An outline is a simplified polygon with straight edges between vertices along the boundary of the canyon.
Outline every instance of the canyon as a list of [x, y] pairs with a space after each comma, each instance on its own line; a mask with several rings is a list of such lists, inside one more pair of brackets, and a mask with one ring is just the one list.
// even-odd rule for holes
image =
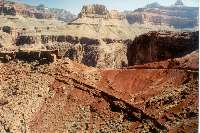
[[[194, 133], [198, 132], [198, 102], [199, 93], [198, 89], [199, 83], [199, 31], [194, 29], [194, 25], [184, 19], [179, 27], [174, 24], [169, 24], [168, 19], [163, 26], [156, 23], [149, 14], [159, 15], [155, 8], [166, 10], [166, 16], [170, 13], [174, 14], [172, 8], [162, 7], [158, 4], [154, 3], [139, 11], [139, 12], [128, 14], [114, 10], [109, 10], [103, 5], [96, 4], [83, 6], [81, 11], [75, 19], [67, 21], [63, 15], [59, 16], [62, 21], [55, 19], [42, 13], [38, 16], [34, 16], [29, 12], [23, 13], [25, 8], [19, 11], [17, 6], [13, 9], [8, 9], [9, 13], [5, 15], [0, 15], [0, 132], [4, 133], [42, 133], [69, 132], [73, 133], [80, 132], [114, 132], [119, 133], [140, 132], [161, 133], [190, 132]], [[148, 17], [145, 21], [134, 23], [139, 20], [134, 18], [143, 14], [144, 10]], [[181, 8], [180, 14], [177, 15], [178, 19], [180, 15], [184, 12], [186, 7]], [[40, 5], [37, 10], [43, 10], [46, 6]], [[58, 9], [50, 9], [56, 14]], [[175, 28], [185, 28], [193, 28], [179, 30]], [[170, 23], [175, 20], [169, 19]], [[172, 7], [178, 10], [179, 7]], [[16, 14], [9, 14], [16, 11]]]
[[20, 15], [26, 17], [30, 17], [40, 19], [50, 19], [54, 18], [60, 20], [68, 22], [74, 20], [76, 16], [70, 12], [63, 9], [49, 8], [43, 5], [34, 6], [21, 3], [12, 1], [4, 1], [4, 3], [1, 2], [0, 9], [0, 14], [16, 16], [16, 15]]
[[156, 25], [165, 25], [172, 26], [178, 29], [187, 28], [193, 28], [197, 27], [199, 23], [198, 12], [198, 7], [189, 7], [182, 5], [183, 6], [178, 6], [174, 5], [169, 7], [160, 5], [159, 3], [152, 3], [143, 8], [140, 8], [134, 11], [127, 11], [126, 14], [127, 19], [131, 24], [134, 23], [148, 24], [149, 23]]
[[[198, 49], [198, 36], [199, 36], [198, 32], [160, 32], [152, 31], [137, 37], [133, 40], [115, 40], [105, 38], [101, 40], [82, 37], [82, 38], [70, 36], [57, 36], [53, 35], [47, 36], [40, 36], [38, 39], [31, 36], [19, 36], [16, 40], [16, 45], [20, 47], [24, 45], [32, 45], [34, 46], [36, 42], [41, 44], [48, 50], [59, 50], [60, 56], [64, 58], [68, 58], [78, 62], [78, 63], [82, 63], [88, 66], [98, 67], [103, 68], [119, 68], [127, 66], [132, 66], [137, 64], [141, 64], [165, 60], [167, 59], [180, 57], [192, 52]], [[18, 51], [17, 49], [13, 51]]]
[[[2, 2], [0, 8], [0, 14], [10, 15], [14, 16], [19, 15], [21, 15], [25, 17], [30, 17], [40, 19], [52, 19], [52, 18], [70, 23], [78, 18], [88, 17], [91, 18], [97, 18], [104, 16], [104, 18], [111, 18], [126, 19], [129, 24], [134, 24], [136, 23], [143, 24], [160, 25], [171, 26], [177, 29], [191, 28], [195, 28], [197, 27], [199, 23], [198, 22], [199, 18], [198, 17], [198, 7], [190, 7], [183, 5], [176, 5], [176, 3], [171, 6], [163, 6], [156, 2], [149, 4], [142, 8], [139, 8], [135, 10], [131, 11], [125, 11], [120, 13], [115, 10], [109, 12], [105, 6], [101, 5], [96, 5], [96, 7], [91, 6], [93, 5], [88, 6], [84, 6], [81, 13], [77, 15], [77, 16], [63, 9], [49, 8], [44, 5], [33, 6], [21, 3], [10, 1], [6, 1], [3, 6]], [[75, 22], [78, 23], [83, 23], [79, 18], [79, 22]], [[92, 19], [88, 20], [92, 22], [93, 24]], [[98, 12], [102, 12], [99, 15]], [[96, 11], [94, 10], [97, 9]]]

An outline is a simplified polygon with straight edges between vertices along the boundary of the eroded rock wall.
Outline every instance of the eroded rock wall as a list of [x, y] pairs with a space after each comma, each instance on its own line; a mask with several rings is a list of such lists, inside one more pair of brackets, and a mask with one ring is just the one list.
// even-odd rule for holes
[[98, 39], [93, 38], [81, 37], [66, 35], [51, 35], [31, 36], [27, 35], [18, 36], [16, 40], [16, 45], [19, 47], [23, 47], [25, 44], [31, 47], [39, 43], [42, 47], [51, 50], [59, 50], [60, 55], [71, 59], [80, 63], [82, 63], [88, 66], [104, 68], [104, 67], [113, 68], [119, 68], [127, 66], [132, 66], [136, 64], [142, 64], [150, 62], [160, 61], [172, 58], [180, 57], [185, 55], [193, 51], [198, 49], [198, 32], [176, 32], [164, 31], [156, 32], [153, 31], [136, 37], [134, 41], [130, 40], [120, 40], [108, 38]]
[[198, 49], [198, 39], [199, 33], [197, 32], [149, 32], [149, 33], [136, 37], [132, 44], [128, 46], [128, 51], [127, 55], [129, 67], [130, 66], [137, 64], [143, 64], [145, 63], [158, 61], [165, 60], [171, 58], [173, 58], [180, 57], [197, 49]]
[[144, 24], [163, 25], [174, 26], [172, 27], [179, 28], [193, 28], [197, 26], [198, 26], [198, 8], [196, 7], [169, 7], [160, 6], [156, 7], [152, 7], [140, 8], [132, 12], [127, 12], [126, 15], [127, 19], [130, 24], [137, 23]]
[[0, 62], [6, 63], [13, 60], [22, 60], [28, 62], [32, 62], [37, 61], [41, 63], [41, 64], [52, 63], [56, 61], [57, 59], [61, 59], [63, 57], [61, 56], [60, 55], [58, 50], [19, 50], [17, 51], [1, 51], [0, 54]]
[[50, 19], [54, 18], [59, 20], [68, 22], [73, 20], [76, 16], [70, 12], [63, 9], [51, 8], [46, 7], [42, 5], [36, 6], [29, 5], [17, 2], [11, 1], [4, 1], [4, 6], [2, 3], [0, 6], [0, 14], [9, 15], [13, 16], [20, 15], [26, 17], [28, 17], [40, 19]]
[[64, 57], [67, 57], [71, 59], [80, 63], [82, 63], [88, 66], [99, 67], [119, 68], [128, 65], [126, 53], [127, 55], [127, 45], [132, 42], [130, 41], [132, 40], [121, 40], [105, 38], [103, 39], [96, 39], [84, 37], [79, 37], [67, 35], [43, 35], [39, 36], [21, 35], [23, 36], [18, 36], [16, 40], [16, 45], [23, 48], [26, 45], [30, 45], [30, 47], [32, 47], [38, 43], [49, 50], [54, 50], [58, 49], [60, 54]]
[[128, 63], [126, 53], [127, 55], [127, 43], [116, 43], [118, 42], [113, 43], [105, 44], [105, 42], [100, 43], [102, 44], [95, 45], [79, 44], [81, 43], [76, 44], [64, 43], [59, 43], [46, 47], [49, 49], [59, 49], [60, 53], [65, 57], [70, 58], [70, 59], [84, 64], [88, 66], [104, 68], [120, 68], [124, 66], [127, 66]]

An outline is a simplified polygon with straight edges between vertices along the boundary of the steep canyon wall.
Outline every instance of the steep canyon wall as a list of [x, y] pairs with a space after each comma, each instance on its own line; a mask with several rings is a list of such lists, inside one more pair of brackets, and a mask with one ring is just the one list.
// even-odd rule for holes
[[29, 45], [33, 47], [39, 43], [43, 49], [52, 50], [59, 50], [59, 54], [64, 58], [66, 57], [78, 62], [84, 64], [88, 66], [104, 68], [104, 67], [113, 68], [119, 68], [128, 66], [132, 66], [138, 64], [142, 64], [152, 62], [154, 62], [181, 57], [194, 51], [198, 49], [198, 32], [173, 32], [161, 31], [159, 32], [151, 32], [141, 35], [137, 37], [133, 40], [120, 40], [107, 38], [101, 39], [94, 39], [85, 37], [81, 37], [66, 35], [48, 35], [34, 36], [26, 35], [18, 36], [16, 40], [15, 45], [20, 48], [23, 48], [24, 46], [29, 47]]

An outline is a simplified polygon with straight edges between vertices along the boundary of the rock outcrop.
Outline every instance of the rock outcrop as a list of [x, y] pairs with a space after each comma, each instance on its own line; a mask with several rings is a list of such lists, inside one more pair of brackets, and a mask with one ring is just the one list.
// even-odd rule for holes
[[18, 51], [1, 51], [0, 54], [0, 61], [5, 63], [6, 62], [12, 61], [15, 60], [22, 60], [28, 62], [33, 62], [38, 61], [40, 64], [51, 63], [55, 62], [57, 59], [61, 59], [62, 58], [59, 54], [59, 51], [57, 50], [20, 50]]
[[180, 6], [174, 6], [168, 7], [162, 6], [157, 3], [153, 3], [153, 4], [148, 5], [144, 8], [140, 8], [132, 12], [126, 12], [126, 16], [129, 23], [133, 24], [134, 23], [146, 24], [161, 25], [165, 25], [172, 26], [176, 28], [193, 28], [197, 26], [198, 26], [198, 7], [187, 7], [183, 6], [179, 7]]
[[130, 41], [132, 40], [122, 40], [103, 38], [105, 39], [96, 39], [84, 37], [80, 37], [67, 35], [41, 35], [36, 36], [26, 35], [19, 35], [16, 39], [14, 44], [15, 48], [16, 49], [20, 48], [25, 49], [32, 49], [45, 50], [43, 49], [52, 50], [59, 50], [59, 54], [63, 57], [65, 58], [69, 58], [80, 63], [82, 63], [88, 66], [99, 67], [103, 68], [107, 67], [112, 68], [120, 68], [128, 65], [126, 53], [127, 55], [127, 45], [132, 42]]
[[137, 37], [133, 40], [120, 40], [107, 38], [99, 39], [66, 35], [44, 35], [38, 36], [22, 35], [17, 37], [14, 45], [20, 48], [29, 48], [29, 47], [33, 48], [37, 46], [36, 43], [41, 45], [40, 48], [51, 50], [59, 50], [60, 55], [61, 55], [65, 58], [69, 58], [80, 63], [82, 63], [88, 66], [98, 67], [105, 68], [105, 67], [110, 68], [119, 68], [127, 66], [132, 66], [136, 64], [141, 64], [169, 59], [172, 59], [177, 57], [181, 57], [193, 51], [198, 49], [198, 32], [175, 32], [165, 31], [159, 32], [153, 31], [148, 33], [141, 35]]
[[16, 15], [20, 15], [22, 16], [35, 18], [40, 19], [47, 19], [56, 18], [56, 19], [68, 22], [74, 19], [75, 19], [76, 16], [71, 13], [70, 12], [63, 9], [48, 8], [43, 5], [35, 6], [28, 5], [20, 3], [8, 1], [5, 1], [3, 6], [3, 4], [0, 5], [0, 14], [16, 16]]
[[103, 5], [90, 5], [86, 6], [83, 6], [82, 10], [81, 11], [78, 16], [78, 17], [82, 18], [83, 17], [94, 17], [92, 18], [97, 17], [101, 17], [101, 18], [105, 17], [106, 19], [106, 15], [107, 16], [109, 12], [105, 6]]
[[48, 46], [46, 47], [49, 49], [59, 49], [59, 51], [62, 51], [62, 56], [63, 54], [65, 58], [69, 58], [80, 63], [82, 63], [88, 66], [103, 68], [120, 68], [126, 66], [127, 66], [128, 63], [126, 54], [127, 52], [127, 47], [128, 43], [126, 42], [120, 42], [122, 43], [115, 42], [107, 44], [106, 43], [102, 41], [101, 43], [96, 45], [97, 44], [88, 45], [84, 43], [84, 44], [79, 43], [75, 44], [65, 43], [58, 43], [54, 45]]
[[183, 56], [193, 51], [198, 49], [198, 39], [199, 33], [197, 32], [149, 32], [149, 33], [136, 37], [132, 44], [128, 46], [128, 52], [127, 54], [129, 67], [130, 66], [137, 64], [143, 64], [145, 63], [158, 61], [165, 60], [170, 58], [172, 59], [174, 58]]
[[83, 6], [82, 10], [81, 11], [78, 16], [80, 18], [86, 17], [93, 18], [97, 18], [112, 19], [125, 19], [125, 16], [121, 13], [116, 10], [112, 10], [110, 11], [105, 7], [107, 6], [102, 5], [98, 5], [98, 4], [96, 5], [91, 5]]
[[128, 25], [128, 23], [124, 14], [121, 13], [116, 10], [109, 11], [104, 5], [93, 4], [95, 5], [91, 5], [83, 6], [83, 7], [76, 20], [70, 23], [70, 24], [74, 24], [78, 25], [83, 24], [97, 25], [101, 26], [105, 25], [109, 26], [119, 26]]

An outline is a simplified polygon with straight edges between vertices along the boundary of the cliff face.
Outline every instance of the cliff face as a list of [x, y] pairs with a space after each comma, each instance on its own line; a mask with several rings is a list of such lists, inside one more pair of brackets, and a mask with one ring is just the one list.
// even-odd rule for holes
[[186, 6], [178, 7], [174, 6], [170, 7], [166, 7], [162, 6], [156, 4], [155, 6], [154, 4], [152, 5], [146, 6], [145, 8], [141, 8], [136, 10], [132, 12], [127, 12], [126, 15], [128, 22], [132, 24], [135, 23], [146, 24], [161, 25], [165, 25], [172, 26], [176, 28], [193, 28], [196, 26], [198, 26], [198, 8], [196, 7], [184, 7]]
[[112, 19], [125, 19], [125, 16], [121, 13], [116, 10], [112, 10], [110, 11], [105, 7], [107, 6], [102, 5], [94, 4], [96, 5], [91, 5], [83, 6], [82, 10], [81, 11], [78, 16], [80, 18], [84, 17], [97, 18]]
[[[139, 36], [133, 41], [129, 39], [131, 35], [137, 32], [128, 25], [126, 20], [122, 14], [116, 11], [108, 11], [106, 7], [102, 5], [91, 5], [87, 6], [84, 6], [82, 10], [77, 19], [66, 26], [56, 27], [49, 27], [51, 24], [42, 27], [28, 27], [20, 29], [14, 28], [13, 24], [18, 19], [14, 17], [14, 21], [10, 21], [11, 27], [7, 26], [1, 30], [13, 36], [13, 46], [16, 46], [16, 49], [20, 48], [43, 49], [54, 50], [59, 49], [63, 57], [67, 57], [78, 62], [89, 66], [105, 68], [105, 67], [112, 68], [120, 68], [128, 65], [131, 66], [136, 64], [140, 64], [168, 59], [182, 56], [194, 50], [198, 49], [198, 33], [182, 32], [181, 33], [171, 32], [163, 31], [165, 32], [150, 32]], [[143, 30], [141, 25], [141, 27], [140, 30]], [[145, 33], [146, 31], [141, 32]]]
[[[33, 6], [21, 4], [14, 2], [12, 2], [6, 1], [4, 9], [1, 4], [0, 9], [0, 13], [1, 15], [3, 10], [5, 15], [13, 15], [15, 16], [17, 14], [22, 15], [28, 17], [33, 17], [39, 19], [46, 19], [55, 18], [62, 21], [69, 22], [72, 24], [99, 24], [103, 20], [104, 25], [119, 25], [139, 23], [140, 24], [144, 24], [161, 25], [172, 26], [176, 28], [193, 28], [197, 26], [198, 26], [198, 8], [196, 7], [187, 7], [183, 6], [179, 7], [175, 6], [168, 7], [162, 6], [156, 3], [150, 4], [143, 8], [140, 8], [134, 11], [129, 11], [122, 13], [119, 12], [115, 10], [111, 11], [110, 11], [103, 5], [88, 5], [83, 7], [81, 11], [77, 17], [68, 11], [62, 9], [48, 8], [43, 5], [37, 6]], [[95, 20], [93, 19], [96, 18]], [[77, 20], [75, 21], [72, 20]]]
[[133, 40], [120, 40], [107, 38], [99, 39], [95, 39], [84, 37], [73, 36], [67, 35], [48, 35], [34, 36], [26, 35], [18, 36], [14, 44], [18, 47], [23, 48], [27, 47], [27, 48], [31, 47], [35, 48], [39, 43], [41, 48], [45, 48], [49, 50], [54, 50], [59, 49], [60, 54], [64, 57], [67, 57], [73, 60], [84, 64], [88, 66], [98, 67], [105, 68], [103, 67], [114, 68], [119, 68], [127, 66], [132, 66], [136, 64], [142, 64], [152, 62], [160, 61], [168, 59], [172, 59], [177, 57], [181, 57], [193, 51], [198, 49], [198, 32], [170, 32], [164, 31], [166, 32], [151, 32], [141, 35], [137, 37]]
[[49, 13], [53, 14], [53, 17], [59, 20], [67, 22], [70, 22], [76, 18], [76, 15], [73, 14], [69, 11], [62, 9], [50, 8], [48, 9]]
[[[116, 42], [111, 43], [107, 44], [103, 41], [100, 41], [102, 42], [95, 44], [96, 43], [91, 44], [93, 43], [86, 44], [88, 43], [75, 43], [77, 44], [69, 43], [54, 43], [54, 45], [48, 46], [46, 47], [49, 49], [59, 49], [64, 57], [70, 58], [71, 59], [80, 63], [82, 63], [88, 66], [104, 68], [120, 68], [126, 66], [127, 66], [128, 63], [126, 54], [127, 52], [127, 42], [122, 42], [120, 43], [116, 41]], [[90, 42], [90, 39], [88, 39], [87, 42]]]
[[106, 25], [119, 26], [128, 25], [128, 23], [126, 19], [125, 15], [115, 10], [110, 11], [103, 5], [99, 5], [94, 4], [96, 5], [90, 5], [84, 6], [79, 14], [77, 19], [70, 24], [83, 24], [98, 25], [103, 26], [101, 25]]
[[42, 5], [36, 6], [27, 5], [20, 3], [8, 1], [5, 1], [5, 3], [4, 8], [1, 4], [0, 7], [0, 14], [10, 15], [14, 16], [18, 14], [26, 17], [30, 17], [40, 19], [47, 19], [56, 18], [56, 19], [68, 22], [74, 19], [76, 16], [71, 13], [70, 12], [63, 9], [48, 8]]
[[102, 15], [102, 17], [107, 15], [109, 12], [105, 6], [103, 5], [89, 5], [87, 6], [83, 6], [82, 10], [81, 11], [78, 16], [81, 18], [82, 17], [99, 17], [97, 16], [98, 14], [100, 18]]
[[129, 66], [136, 64], [143, 64], [143, 63], [159, 61], [164, 60], [171, 58], [180, 57], [197, 49], [198, 49], [198, 39], [199, 33], [197, 32], [183, 32], [179, 33], [173, 32], [149, 32], [149, 33], [136, 37], [132, 44], [128, 46], [128, 50], [127, 57], [128, 55]]
[[36, 43], [41, 45], [40, 47], [46, 48], [46, 49], [50, 50], [54, 50], [59, 49], [59, 53], [65, 58], [66, 57], [71, 59], [80, 63], [82, 63], [88, 66], [98, 67], [105, 68], [103, 67], [114, 68], [120, 68], [128, 65], [127, 56], [127, 45], [132, 42], [130, 41], [132, 40], [120, 40], [104, 38], [105, 39], [95, 39], [84, 37], [79, 37], [67, 35], [43, 35], [39, 36], [21, 35], [23, 36], [18, 36], [15, 43], [18, 47], [22, 48], [27, 47], [27, 48], [32, 47], [34, 48], [36, 45]]

